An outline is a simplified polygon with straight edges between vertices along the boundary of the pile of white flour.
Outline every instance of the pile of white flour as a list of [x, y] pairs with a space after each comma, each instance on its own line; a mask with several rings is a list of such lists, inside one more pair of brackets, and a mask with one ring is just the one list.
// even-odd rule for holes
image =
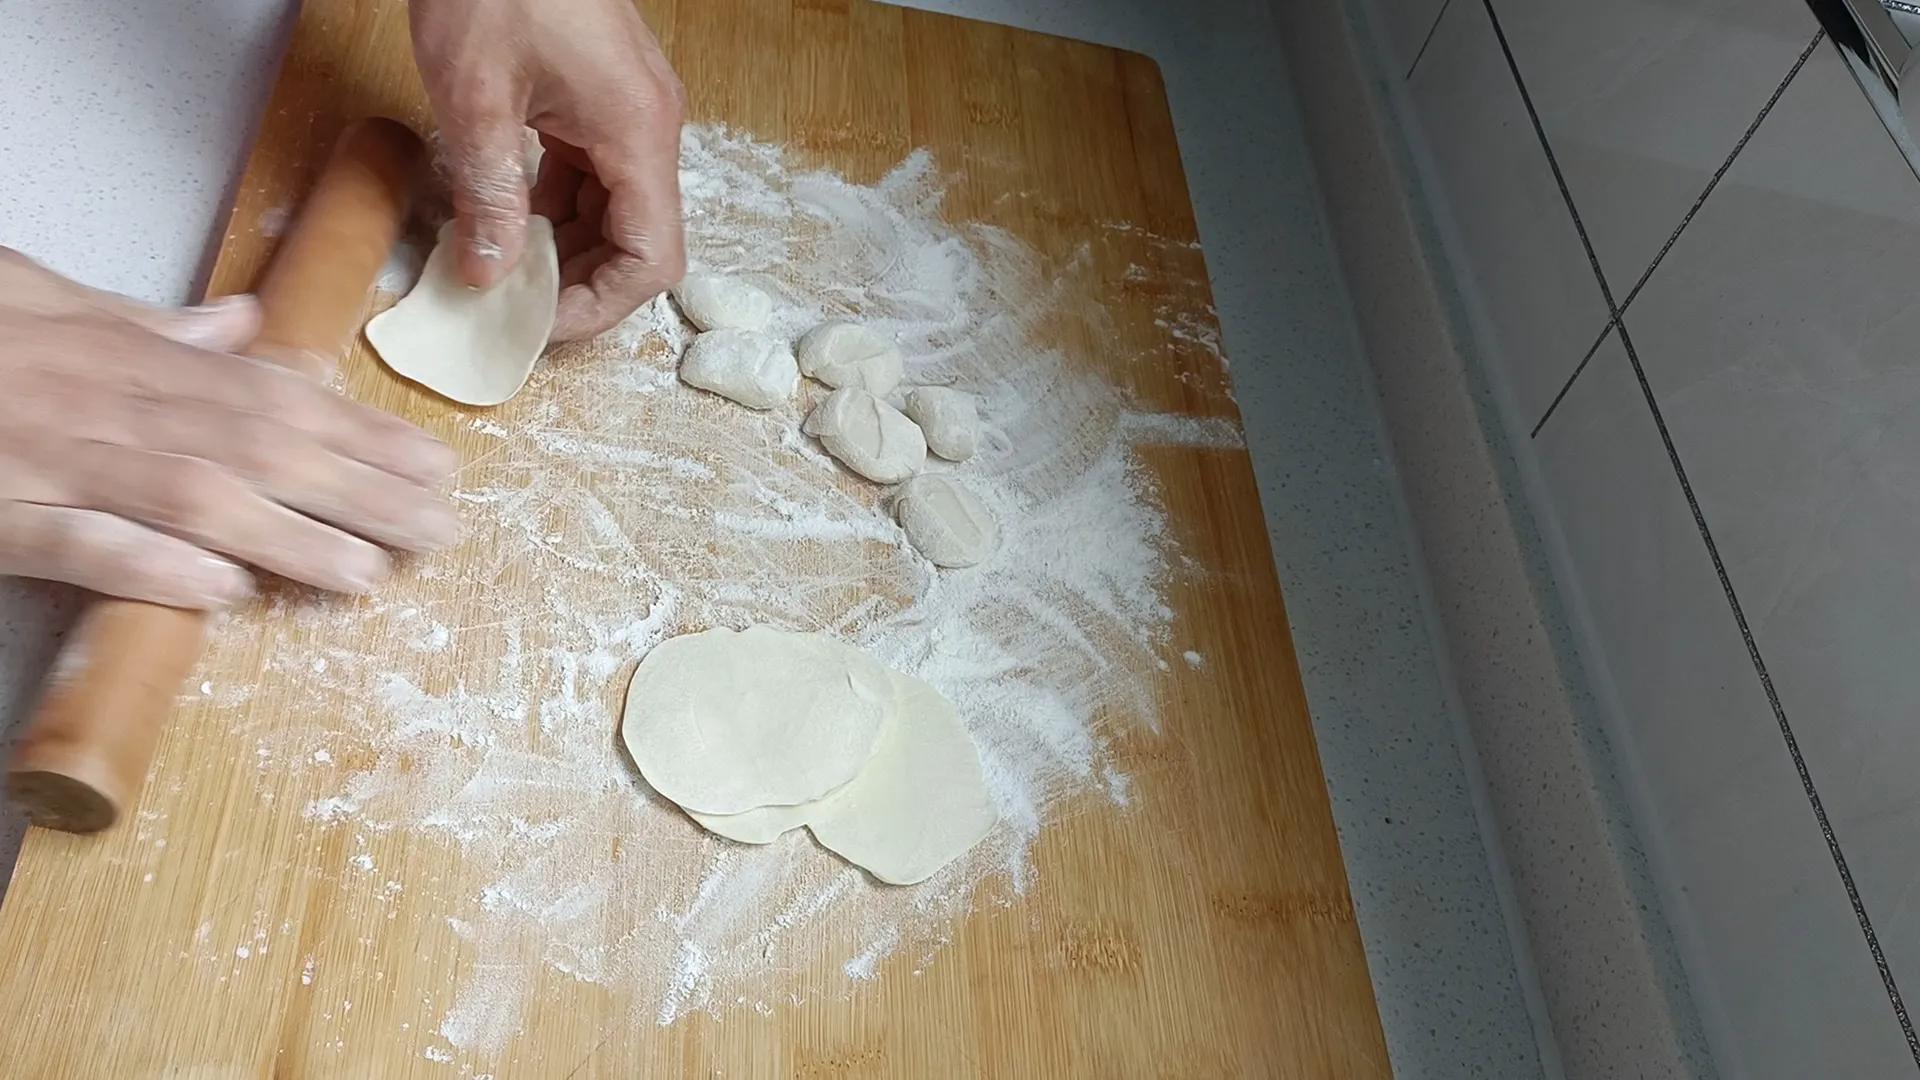
[[[487, 962], [464, 976], [438, 1033], [453, 1048], [486, 1053], [511, 1037], [540, 964], [619, 991], [663, 1025], [694, 1009], [757, 1008], [843, 990], [895, 952], [931, 963], [961, 918], [1034, 888], [1029, 847], [1065, 800], [1087, 796], [1119, 813], [1129, 788], [1104, 751], [1111, 725], [1156, 725], [1156, 682], [1178, 647], [1167, 602], [1175, 562], [1155, 485], [1133, 455], [1138, 443], [1238, 446], [1233, 426], [1134, 413], [1116, 389], [1049, 346], [1069, 327], [1100, 341], [1102, 312], [1088, 302], [1089, 258], [1048, 261], [1006, 232], [941, 219], [942, 179], [926, 152], [914, 153], [872, 187], [796, 168], [782, 149], [714, 128], [690, 130], [682, 152], [690, 250], [696, 266], [749, 276], [780, 298], [774, 331], [793, 337], [827, 318], [854, 317], [901, 343], [913, 383], [951, 383], [979, 395], [989, 437], [963, 473], [1004, 525], [1001, 552], [976, 570], [937, 572], [907, 546], [873, 486], [850, 476], [796, 431], [802, 410], [757, 414], [677, 383], [674, 364], [690, 333], [663, 298], [594, 345], [551, 355], [517, 400], [489, 414], [452, 413], [445, 429], [481, 446], [455, 480], [467, 537], [456, 551], [406, 568], [376, 599], [283, 607], [227, 622], [225, 648], [264, 639], [268, 671], [313, 704], [303, 717], [256, 718], [261, 771], [301, 768], [327, 777], [330, 791], [303, 812], [362, 838], [401, 829], [417, 844], [451, 844], [484, 888], [441, 896], [453, 927]], [[753, 622], [839, 634], [950, 697], [975, 737], [1003, 822], [974, 852], [918, 888], [881, 887], [796, 832], [763, 849], [712, 838], [647, 789], [619, 749], [615, 726], [627, 674], [646, 650], [675, 633]], [[827, 984], [805, 976], [825, 949], [842, 969]]]

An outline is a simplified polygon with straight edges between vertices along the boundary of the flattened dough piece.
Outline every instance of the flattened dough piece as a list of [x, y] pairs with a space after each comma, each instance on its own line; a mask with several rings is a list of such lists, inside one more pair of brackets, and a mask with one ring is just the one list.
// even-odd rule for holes
[[792, 805], [816, 799], [849, 782], [870, 758], [892, 698], [886, 671], [863, 652], [832, 637], [756, 626], [741, 632], [720, 628], [670, 639], [650, 651], [630, 682], [622, 725], [622, 739], [646, 780], [660, 793], [690, 811], [729, 815], [769, 805]]
[[765, 843], [804, 823], [821, 844], [888, 883], [906, 885], [922, 881], [973, 847], [994, 825], [998, 816], [985, 784], [976, 747], [950, 703], [933, 687], [913, 677], [890, 672], [895, 708], [870, 762], [850, 784], [816, 802], [801, 806], [766, 808], [723, 817], [695, 813], [694, 818], [713, 832], [749, 843]]
[[990, 556], [999, 544], [1000, 532], [997, 519], [974, 492], [947, 475], [929, 474], [915, 477], [902, 486], [893, 503], [894, 514], [914, 547], [939, 567], [958, 568], [976, 565]]
[[853, 386], [833, 391], [804, 421], [803, 432], [818, 437], [829, 453], [859, 474], [878, 483], [896, 483], [917, 473], [925, 464], [926, 442], [919, 428], [900, 411], [866, 391]]
[[799, 374], [793, 353], [784, 342], [759, 331], [731, 328], [701, 333], [688, 348], [679, 369], [683, 382], [716, 393], [743, 405], [764, 411], [789, 400], [798, 384]]
[[946, 387], [917, 387], [910, 392], [905, 403], [904, 413], [921, 427], [929, 448], [934, 454], [951, 461], [965, 461], [975, 453], [978, 440], [978, 414], [974, 396], [966, 392]]
[[525, 251], [511, 272], [484, 292], [467, 287], [459, 276], [451, 221], [445, 225], [415, 287], [399, 302], [367, 323], [365, 334], [383, 361], [396, 373], [454, 401], [477, 406], [497, 405], [509, 399], [523, 386], [545, 348], [555, 320], [559, 283], [559, 266], [551, 222], [537, 214], [529, 218]]
[[998, 816], [984, 779], [977, 749], [950, 702], [933, 687], [913, 677], [891, 672], [899, 713], [862, 773], [808, 821], [808, 827], [820, 843], [888, 883], [904, 885], [921, 882], [969, 850], [990, 831]]
[[774, 302], [767, 293], [749, 282], [719, 274], [697, 271], [688, 273], [671, 291], [684, 314], [701, 332], [728, 328], [764, 330], [771, 317]]
[[870, 329], [851, 322], [829, 322], [816, 327], [801, 338], [796, 349], [798, 363], [802, 373], [835, 388], [858, 387], [883, 398], [898, 385], [904, 373], [904, 363], [900, 352], [894, 344]]

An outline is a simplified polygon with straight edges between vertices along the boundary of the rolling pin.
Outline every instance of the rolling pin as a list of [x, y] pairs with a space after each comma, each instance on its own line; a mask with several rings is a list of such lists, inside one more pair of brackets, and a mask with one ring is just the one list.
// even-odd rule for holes
[[[206, 614], [128, 600], [100, 599], [82, 614], [54, 665], [8, 769], [7, 793], [35, 825], [74, 832], [93, 832], [110, 826], [138, 797], [169, 707], [204, 646]], [[256, 290], [264, 318], [258, 337], [242, 352], [324, 379], [353, 340], [371, 287], [402, 227], [424, 154], [420, 140], [404, 126], [389, 120], [370, 118], [346, 130]]]

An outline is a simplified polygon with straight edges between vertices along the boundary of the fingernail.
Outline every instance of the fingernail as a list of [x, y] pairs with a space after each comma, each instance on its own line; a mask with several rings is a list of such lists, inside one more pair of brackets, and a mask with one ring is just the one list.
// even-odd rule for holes
[[340, 569], [344, 591], [360, 593], [370, 592], [390, 571], [390, 560], [379, 548], [367, 547], [344, 559]]
[[231, 605], [247, 599], [255, 594], [256, 588], [252, 575], [241, 567], [229, 561], [210, 555], [203, 555], [200, 559], [200, 566], [207, 584], [208, 595], [221, 605]]
[[247, 294], [236, 294], [218, 298], [199, 305], [189, 307], [187, 311], [199, 315], [211, 315], [233, 310], [252, 303], [252, 297]]
[[423, 550], [439, 550], [450, 546], [458, 540], [460, 532], [460, 519], [451, 509], [439, 508], [426, 514], [417, 535], [418, 547]]
[[421, 463], [424, 471], [433, 476], [442, 479], [453, 474], [460, 466], [460, 454], [450, 446], [437, 440], [430, 443], [421, 453]]

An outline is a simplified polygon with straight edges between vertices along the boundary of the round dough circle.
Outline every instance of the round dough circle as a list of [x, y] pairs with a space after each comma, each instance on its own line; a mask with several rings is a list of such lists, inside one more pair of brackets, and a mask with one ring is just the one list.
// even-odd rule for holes
[[507, 275], [485, 291], [468, 287], [459, 275], [452, 221], [443, 226], [418, 282], [403, 299], [368, 322], [364, 333], [385, 364], [398, 374], [458, 403], [487, 407], [505, 402], [522, 388], [545, 348], [555, 320], [560, 275], [553, 228], [547, 219], [536, 214], [528, 219], [526, 246], [519, 261]]
[[701, 332], [729, 328], [764, 330], [770, 320], [774, 301], [766, 292], [746, 281], [718, 274], [697, 271], [689, 273], [670, 291], [684, 314]]
[[770, 806], [731, 815], [691, 814], [705, 829], [753, 845], [769, 843], [788, 830], [805, 824], [822, 845], [891, 884], [916, 884], [966, 852], [989, 832], [999, 816], [985, 784], [977, 749], [950, 703], [933, 686], [909, 676], [889, 671], [893, 694], [891, 713], [870, 761], [850, 783], [817, 801], [795, 806]]
[[939, 567], [958, 568], [976, 565], [990, 556], [999, 544], [1000, 530], [994, 515], [973, 491], [946, 475], [930, 474], [915, 477], [902, 486], [894, 501], [894, 513], [913, 546]]
[[757, 626], [741, 632], [720, 628], [670, 639], [650, 651], [630, 682], [622, 723], [622, 739], [645, 779], [660, 793], [686, 809], [715, 814], [734, 814], [764, 806], [797, 804], [819, 798], [851, 780], [870, 758], [891, 701], [887, 672], [859, 650], [825, 634], [798, 633]]
[[903, 356], [894, 344], [866, 327], [850, 322], [829, 322], [816, 327], [801, 338], [796, 349], [797, 359], [801, 372], [834, 388], [859, 387], [881, 398], [891, 392], [900, 382], [904, 372]]
[[872, 760], [853, 783], [823, 801], [827, 804], [808, 819], [808, 828], [821, 844], [888, 883], [908, 886], [924, 880], [980, 842], [997, 822], [997, 810], [987, 788], [977, 749], [951, 703], [927, 682], [891, 672], [899, 714], [882, 737]]
[[700, 334], [688, 348], [679, 368], [680, 378], [688, 384], [721, 395], [748, 407], [765, 411], [789, 400], [797, 386], [799, 375], [794, 356], [784, 342], [760, 331], [730, 328]]

